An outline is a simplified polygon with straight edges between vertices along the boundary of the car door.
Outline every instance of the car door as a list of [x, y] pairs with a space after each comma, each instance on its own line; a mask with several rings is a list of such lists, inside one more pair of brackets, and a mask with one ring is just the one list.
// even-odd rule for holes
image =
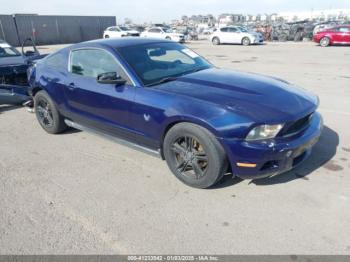
[[341, 27], [337, 28], [337, 34], [336, 32], [337, 38], [336, 42], [343, 43], [350, 43], [350, 27]]
[[[111, 133], [116, 134], [124, 138], [129, 138], [129, 110], [134, 98], [134, 87], [132, 81], [128, 76], [115, 55], [104, 49], [92, 48], [72, 50], [69, 57], [69, 71], [65, 90], [64, 90], [67, 106], [71, 114], [74, 121]], [[127, 81], [124, 85], [107, 84], [102, 84], [97, 82], [97, 76], [102, 73], [115, 72]]]
[[148, 37], [159, 38], [161, 37], [161, 31], [162, 33], [161, 29], [157, 28], [153, 28], [149, 30], [147, 35]]
[[223, 27], [218, 30], [220, 31], [219, 34], [220, 42], [223, 43], [229, 43], [230, 40], [229, 35], [228, 29], [227, 27]]
[[228, 42], [231, 43], [235, 44], [237, 43], [241, 43], [240, 35], [240, 31], [235, 27], [229, 27], [228, 30]]

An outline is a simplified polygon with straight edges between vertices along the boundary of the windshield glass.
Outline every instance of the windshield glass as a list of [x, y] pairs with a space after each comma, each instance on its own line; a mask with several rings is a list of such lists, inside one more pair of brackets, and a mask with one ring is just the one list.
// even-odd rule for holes
[[248, 32], [248, 30], [247, 29], [243, 27], [239, 27], [240, 31], [243, 32]]
[[7, 44], [1, 44], [0, 42], [0, 58], [9, 57], [19, 56], [21, 55], [16, 49], [12, 47]]
[[134, 71], [145, 86], [154, 85], [161, 82], [166, 79], [174, 78], [201, 70], [207, 69], [212, 67], [210, 63], [191, 50], [177, 43], [152, 43], [152, 44], [133, 46], [119, 48], [118, 50], [122, 57]]
[[163, 31], [167, 33], [173, 33], [173, 30], [169, 28], [163, 28]]

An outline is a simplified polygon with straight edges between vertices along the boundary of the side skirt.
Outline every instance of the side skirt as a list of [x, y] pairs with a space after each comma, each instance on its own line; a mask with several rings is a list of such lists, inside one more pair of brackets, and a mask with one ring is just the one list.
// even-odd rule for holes
[[79, 124], [67, 119], [64, 120], [67, 126], [80, 130], [95, 134], [112, 141], [124, 146], [126, 146], [133, 149], [162, 159], [162, 157], [159, 148], [158, 150], [154, 150], [134, 143], [128, 141], [102, 132]]

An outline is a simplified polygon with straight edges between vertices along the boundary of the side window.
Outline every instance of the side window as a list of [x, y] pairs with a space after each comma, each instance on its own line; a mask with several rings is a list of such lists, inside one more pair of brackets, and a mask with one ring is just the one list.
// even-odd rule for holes
[[228, 32], [228, 28], [224, 27], [225, 28], [221, 28], [220, 31], [223, 32]]
[[59, 53], [58, 53], [51, 55], [45, 58], [45, 64], [50, 67], [57, 69], [62, 69], [66, 68], [67, 65], [66, 60], [63, 54]]
[[113, 55], [106, 51], [98, 49], [82, 49], [78, 50], [72, 51], [70, 59], [70, 72], [73, 74], [94, 78], [96, 79], [99, 74], [104, 73], [112, 72], [116, 72], [122, 77], [130, 84], [131, 82], [124, 71], [116, 60]]
[[341, 27], [337, 29], [339, 30], [337, 31], [342, 32], [350, 32], [350, 28], [346, 27]]
[[152, 29], [150, 29], [149, 32], [154, 33], [160, 33], [160, 29], [154, 28]]
[[228, 28], [228, 32], [237, 32], [238, 31], [237, 28], [231, 27], [232, 28]]

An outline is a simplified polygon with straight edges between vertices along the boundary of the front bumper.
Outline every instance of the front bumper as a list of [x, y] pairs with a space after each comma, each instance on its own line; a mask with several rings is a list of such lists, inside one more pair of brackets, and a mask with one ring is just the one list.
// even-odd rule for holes
[[263, 38], [262, 38], [258, 37], [260, 38], [255, 38], [253, 42], [255, 44], [262, 44], [264, 42]]
[[5, 104], [19, 105], [31, 99], [28, 93], [28, 88], [24, 86], [10, 85], [0, 85], [0, 105]]
[[[249, 142], [239, 139], [220, 139], [221, 144], [223, 145], [230, 161], [232, 169], [234, 175], [244, 179], [253, 179], [267, 177], [279, 174], [287, 171], [298, 165], [310, 155], [312, 147], [316, 144], [321, 134], [323, 127], [323, 121], [321, 115], [317, 112], [315, 112], [308, 128], [295, 136], [287, 138], [281, 138], [267, 141], [253, 142]], [[241, 167], [236, 163], [246, 163], [248, 167]]]

